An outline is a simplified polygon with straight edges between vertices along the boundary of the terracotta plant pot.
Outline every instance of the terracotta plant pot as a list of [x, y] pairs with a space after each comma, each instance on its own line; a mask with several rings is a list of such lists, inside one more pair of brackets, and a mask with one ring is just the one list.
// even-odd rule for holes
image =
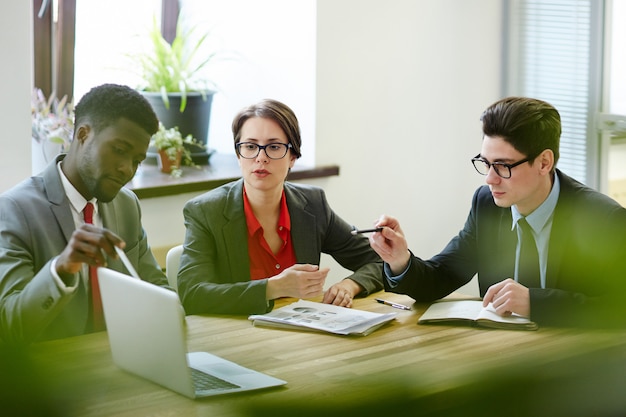
[[180, 168], [182, 156], [182, 150], [178, 150], [175, 161], [170, 160], [165, 150], [158, 150], [158, 158], [157, 158], [159, 169], [160, 167], [161, 172], [166, 173], [172, 173], [172, 169], [176, 169]]

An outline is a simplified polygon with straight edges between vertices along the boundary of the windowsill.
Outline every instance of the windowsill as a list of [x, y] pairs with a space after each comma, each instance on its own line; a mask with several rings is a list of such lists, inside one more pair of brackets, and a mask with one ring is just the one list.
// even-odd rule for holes
[[[191, 167], [183, 167], [183, 175], [179, 178], [174, 178], [167, 174], [160, 172], [159, 168], [155, 165], [145, 163], [141, 165], [132, 181], [125, 186], [134, 191], [138, 198], [143, 199], [181, 194], [191, 192], [198, 192], [207, 191], [237, 179], [241, 177], [241, 172], [235, 155], [216, 154], [211, 157], [209, 165], [204, 165], [197, 168]], [[339, 175], [339, 165], [332, 165], [316, 167], [306, 166], [298, 166], [297, 162], [286, 179], [295, 180], [329, 177]]]

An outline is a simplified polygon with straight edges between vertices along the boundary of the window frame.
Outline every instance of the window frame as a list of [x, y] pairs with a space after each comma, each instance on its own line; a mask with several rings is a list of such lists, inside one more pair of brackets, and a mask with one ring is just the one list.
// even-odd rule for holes
[[[76, 16], [76, 0], [32, 0], [33, 4], [33, 48], [34, 70], [34, 86], [40, 88], [47, 97], [53, 93], [58, 97], [66, 96], [72, 98], [74, 91], [74, 60]], [[175, 38], [177, 22], [180, 10], [178, 0], [161, 0], [162, 16], [161, 25], [164, 38], [170, 42]], [[53, 15], [54, 1], [58, 3], [58, 15], [56, 24]]]
[[76, 0], [56, 0], [58, 5], [58, 16], [56, 24], [54, 20], [53, 11], [54, 5], [52, 0], [33, 0], [33, 37], [34, 85], [42, 90], [46, 96], [54, 94], [58, 97], [66, 96], [73, 97], [74, 62], [75, 24]]
[[[596, 126], [596, 114], [600, 108], [602, 96], [602, 61], [604, 37], [603, 33], [605, 2], [592, 0], [562, 0], [557, 3], [562, 7], [563, 3], [571, 2], [570, 9], [586, 4], [590, 9], [586, 21], [576, 21], [582, 31], [587, 25], [588, 33], [579, 32], [588, 39], [587, 54], [579, 58], [586, 63], [587, 76], [581, 89], [586, 90], [584, 118], [584, 129], [573, 125], [579, 114], [568, 109], [576, 93], [573, 88], [558, 91], [550, 86], [543, 89], [537, 86], [542, 75], [540, 71], [534, 78], [526, 73], [522, 74], [527, 66], [541, 66], [523, 53], [528, 49], [538, 49], [545, 48], [550, 39], [543, 38], [540, 46], [534, 43], [531, 36], [524, 37], [524, 25], [536, 23], [544, 28], [550, 25], [550, 31], [561, 34], [572, 27], [559, 27], [559, 19], [563, 16], [542, 14], [540, 8], [550, 5], [550, 1], [524, 0], [512, 0], [504, 3], [503, 12], [504, 31], [503, 36], [504, 57], [503, 64], [503, 83], [502, 88], [505, 95], [531, 96], [548, 101], [560, 112], [563, 124], [563, 133], [561, 139], [561, 157], [559, 162], [570, 166], [570, 169], [557, 165], [563, 171], [591, 187], [598, 189], [601, 185], [601, 142], [598, 138]], [[573, 131], [583, 140], [576, 140], [568, 135]], [[582, 158], [579, 152], [569, 150], [583, 147]], [[552, 66], [551, 70], [559, 71]]]

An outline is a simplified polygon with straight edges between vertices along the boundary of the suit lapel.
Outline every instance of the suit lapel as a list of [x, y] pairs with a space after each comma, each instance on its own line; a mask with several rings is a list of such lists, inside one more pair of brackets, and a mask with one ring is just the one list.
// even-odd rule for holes
[[291, 236], [297, 262], [302, 263], [319, 264], [319, 254], [321, 250], [317, 244], [311, 244], [318, 239], [316, 231], [317, 227], [315, 214], [308, 210], [306, 198], [295, 189], [286, 184], [285, 191], [287, 203], [291, 216]]
[[[571, 220], [573, 213], [572, 209], [573, 205], [568, 201], [572, 194], [572, 183], [557, 170], [557, 175], [559, 175], [560, 189], [559, 199], [554, 212], [548, 251], [548, 259], [546, 275], [546, 288], [557, 288], [557, 278], [560, 274], [560, 266], [565, 255], [565, 246], [562, 242], [569, 242], [572, 231], [572, 224]], [[552, 238], [556, 236], [558, 239]]]
[[102, 203], [98, 202], [98, 212], [102, 221], [103, 227], [110, 230], [115, 234], [120, 235], [119, 225], [118, 225], [115, 205], [112, 203]]
[[498, 224], [499, 229], [498, 234], [498, 252], [497, 261], [500, 265], [501, 270], [498, 272], [499, 276], [507, 278], [508, 277], [513, 278], [515, 270], [515, 262], [517, 242], [517, 235], [515, 230], [512, 230], [512, 220], [511, 209], [500, 209], [500, 220]]
[[222, 238], [226, 247], [230, 269], [233, 273], [232, 276], [250, 276], [250, 267], [248, 254], [247, 229], [243, 207], [243, 180], [239, 179], [229, 191], [223, 214], [225, 220]]
[[[98, 212], [101, 219], [103, 227], [114, 233], [123, 239], [125, 238], [120, 227], [116, 213], [116, 206], [113, 202], [115, 199], [111, 202], [107, 203], [102, 203], [98, 202]], [[129, 273], [126, 269], [121, 260], [110, 257], [107, 257], [107, 266], [112, 269], [125, 273]]]
[[59, 155], [54, 162], [48, 165], [42, 174], [45, 188], [52, 213], [61, 229], [67, 243], [75, 229], [74, 221], [68, 199], [65, 193], [57, 167], [58, 162], [62, 160], [65, 155]]

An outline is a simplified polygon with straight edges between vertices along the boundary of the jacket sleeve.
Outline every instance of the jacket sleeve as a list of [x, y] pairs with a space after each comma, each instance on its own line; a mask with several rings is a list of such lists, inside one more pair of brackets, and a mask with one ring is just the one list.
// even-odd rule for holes
[[[187, 314], [215, 313], [220, 314], [260, 314], [270, 311], [273, 307], [273, 302], [266, 300], [266, 279], [250, 281], [249, 264], [247, 258], [247, 239], [244, 219], [233, 222], [233, 229], [224, 230], [224, 221], [216, 219], [220, 208], [212, 207], [208, 211], [206, 202], [199, 200], [193, 200], [184, 205], [184, 215], [186, 232], [183, 252], [178, 275], [178, 290]], [[237, 249], [237, 254], [227, 249], [227, 240]]]
[[60, 290], [52, 277], [49, 260], [42, 265], [36, 264], [32, 242], [40, 232], [31, 230], [31, 225], [26, 220], [25, 212], [28, 208], [22, 208], [16, 201], [3, 196], [0, 200], [0, 338], [9, 343], [29, 343], [38, 339], [45, 329], [59, 314], [73, 297], [75, 293], [67, 293]]

